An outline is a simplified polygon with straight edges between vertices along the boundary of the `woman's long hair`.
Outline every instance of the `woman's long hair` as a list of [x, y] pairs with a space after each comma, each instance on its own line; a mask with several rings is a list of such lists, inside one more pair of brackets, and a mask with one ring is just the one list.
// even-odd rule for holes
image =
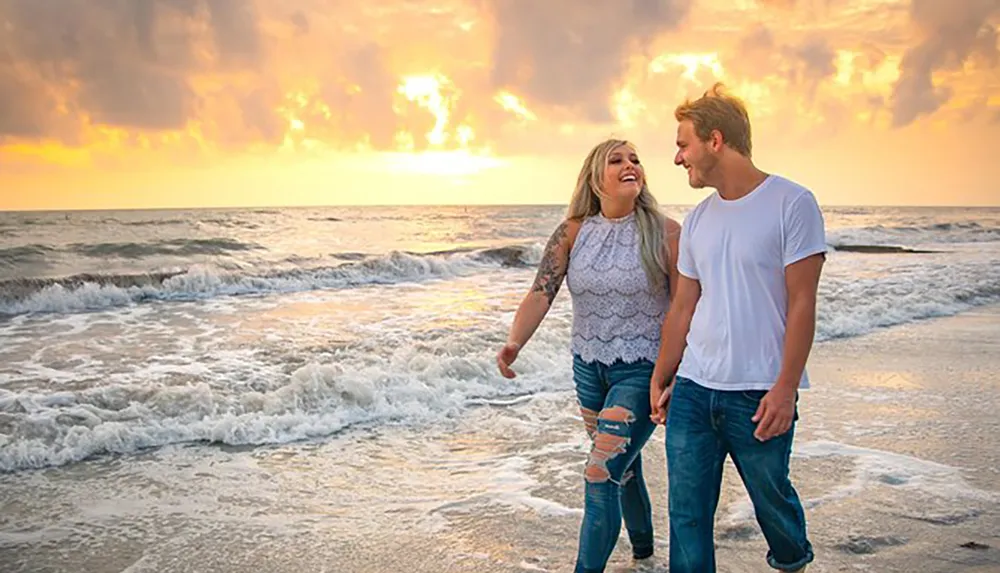
[[[636, 219], [640, 237], [640, 251], [642, 263], [649, 282], [654, 291], [667, 288], [667, 256], [663, 234], [664, 230], [665, 218], [661, 212], [657, 201], [650, 191], [644, 177], [643, 184], [635, 203]], [[578, 220], [601, 213], [600, 199], [603, 193], [602, 182], [610, 153], [622, 144], [635, 151], [635, 146], [626, 140], [610, 139], [595, 146], [587, 156], [581, 168], [573, 195], [568, 209], [567, 218]]]

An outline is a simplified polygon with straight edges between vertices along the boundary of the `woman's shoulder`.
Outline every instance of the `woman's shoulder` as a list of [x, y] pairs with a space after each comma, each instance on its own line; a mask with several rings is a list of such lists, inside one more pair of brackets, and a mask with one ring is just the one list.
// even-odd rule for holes
[[569, 217], [564, 219], [561, 225], [567, 232], [575, 236], [586, 222], [591, 218], [589, 217]]
[[681, 223], [667, 215], [664, 215], [664, 230], [667, 237], [671, 237], [680, 233], [682, 228]]
[[546, 249], [554, 247], [558, 245], [568, 250], [572, 248], [582, 224], [582, 219], [572, 218], [565, 218], [556, 226], [549, 239]]

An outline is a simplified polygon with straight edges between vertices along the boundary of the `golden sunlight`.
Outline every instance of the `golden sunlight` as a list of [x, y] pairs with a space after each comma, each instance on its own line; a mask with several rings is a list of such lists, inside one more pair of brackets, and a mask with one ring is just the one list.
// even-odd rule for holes
[[44, 145], [20, 144], [11, 144], [3, 147], [3, 153], [8, 160], [16, 160], [21, 163], [28, 164], [70, 166], [84, 166], [90, 163], [91, 151], [83, 147], [70, 147], [56, 144]]
[[626, 86], [613, 95], [613, 112], [616, 119], [623, 127], [629, 128], [634, 127], [646, 108], [643, 102], [636, 95], [630, 87]]
[[670, 53], [660, 55], [649, 63], [649, 71], [653, 73], [665, 73], [669, 67], [680, 67], [685, 70], [682, 76], [694, 82], [698, 82], [697, 73], [700, 68], [708, 68], [716, 78], [723, 76], [723, 67], [717, 53]]
[[834, 79], [838, 83], [845, 86], [849, 86], [852, 82], [855, 72], [854, 65], [854, 61], [856, 57], [855, 53], [849, 50], [837, 50], [837, 61], [836, 66], [837, 72]]
[[404, 172], [454, 176], [475, 174], [483, 170], [504, 166], [505, 162], [497, 158], [473, 153], [466, 150], [454, 150], [450, 151], [430, 151], [419, 153], [389, 153], [381, 154], [381, 159], [390, 172]]
[[775, 115], [778, 111], [770, 86], [767, 82], [754, 82], [745, 80], [736, 83], [734, 89], [752, 112], [755, 116], [762, 117]]
[[442, 94], [442, 87], [450, 84], [448, 78], [440, 75], [417, 75], [403, 77], [397, 91], [409, 100], [424, 108], [434, 116], [435, 124], [432, 130], [426, 134], [427, 141], [434, 146], [440, 146], [445, 144], [449, 135], [445, 130], [449, 120], [451, 101]]
[[530, 121], [536, 120], [537, 116], [527, 108], [522, 100], [517, 96], [507, 91], [500, 91], [495, 95], [494, 100], [497, 103], [505, 110], [511, 112], [519, 118]]

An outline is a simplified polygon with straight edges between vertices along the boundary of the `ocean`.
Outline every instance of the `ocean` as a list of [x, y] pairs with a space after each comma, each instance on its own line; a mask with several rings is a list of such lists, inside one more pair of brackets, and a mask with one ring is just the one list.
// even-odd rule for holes
[[[516, 363], [514, 381], [501, 378], [493, 362], [520, 298], [529, 288], [546, 239], [564, 214], [563, 206], [351, 207], [0, 213], [0, 571], [459, 571], [570, 570], [582, 502], [579, 483], [587, 446], [574, 402], [569, 353], [571, 306], [566, 288]], [[830, 252], [820, 285], [816, 348], [1000, 302], [1000, 208], [824, 207]], [[857, 459], [851, 431], [831, 431], [802, 444], [802, 457], [828, 452]], [[995, 499], [984, 492], [977, 516], [996, 510]], [[664, 211], [682, 221], [691, 207], [666, 205]]]

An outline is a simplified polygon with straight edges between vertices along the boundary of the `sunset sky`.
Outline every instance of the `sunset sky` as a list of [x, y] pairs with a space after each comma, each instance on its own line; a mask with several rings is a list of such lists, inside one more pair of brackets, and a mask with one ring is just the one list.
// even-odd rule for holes
[[598, 141], [612, 135], [636, 141], [654, 194], [665, 204], [695, 204], [706, 192], [687, 188], [685, 173], [672, 165], [676, 105], [720, 80], [748, 103], [754, 130], [754, 157], [760, 168], [793, 178], [814, 190], [822, 204], [1000, 205], [1000, 0], [369, 0], [0, 0], [0, 210], [287, 205], [567, 203], [583, 156]]

